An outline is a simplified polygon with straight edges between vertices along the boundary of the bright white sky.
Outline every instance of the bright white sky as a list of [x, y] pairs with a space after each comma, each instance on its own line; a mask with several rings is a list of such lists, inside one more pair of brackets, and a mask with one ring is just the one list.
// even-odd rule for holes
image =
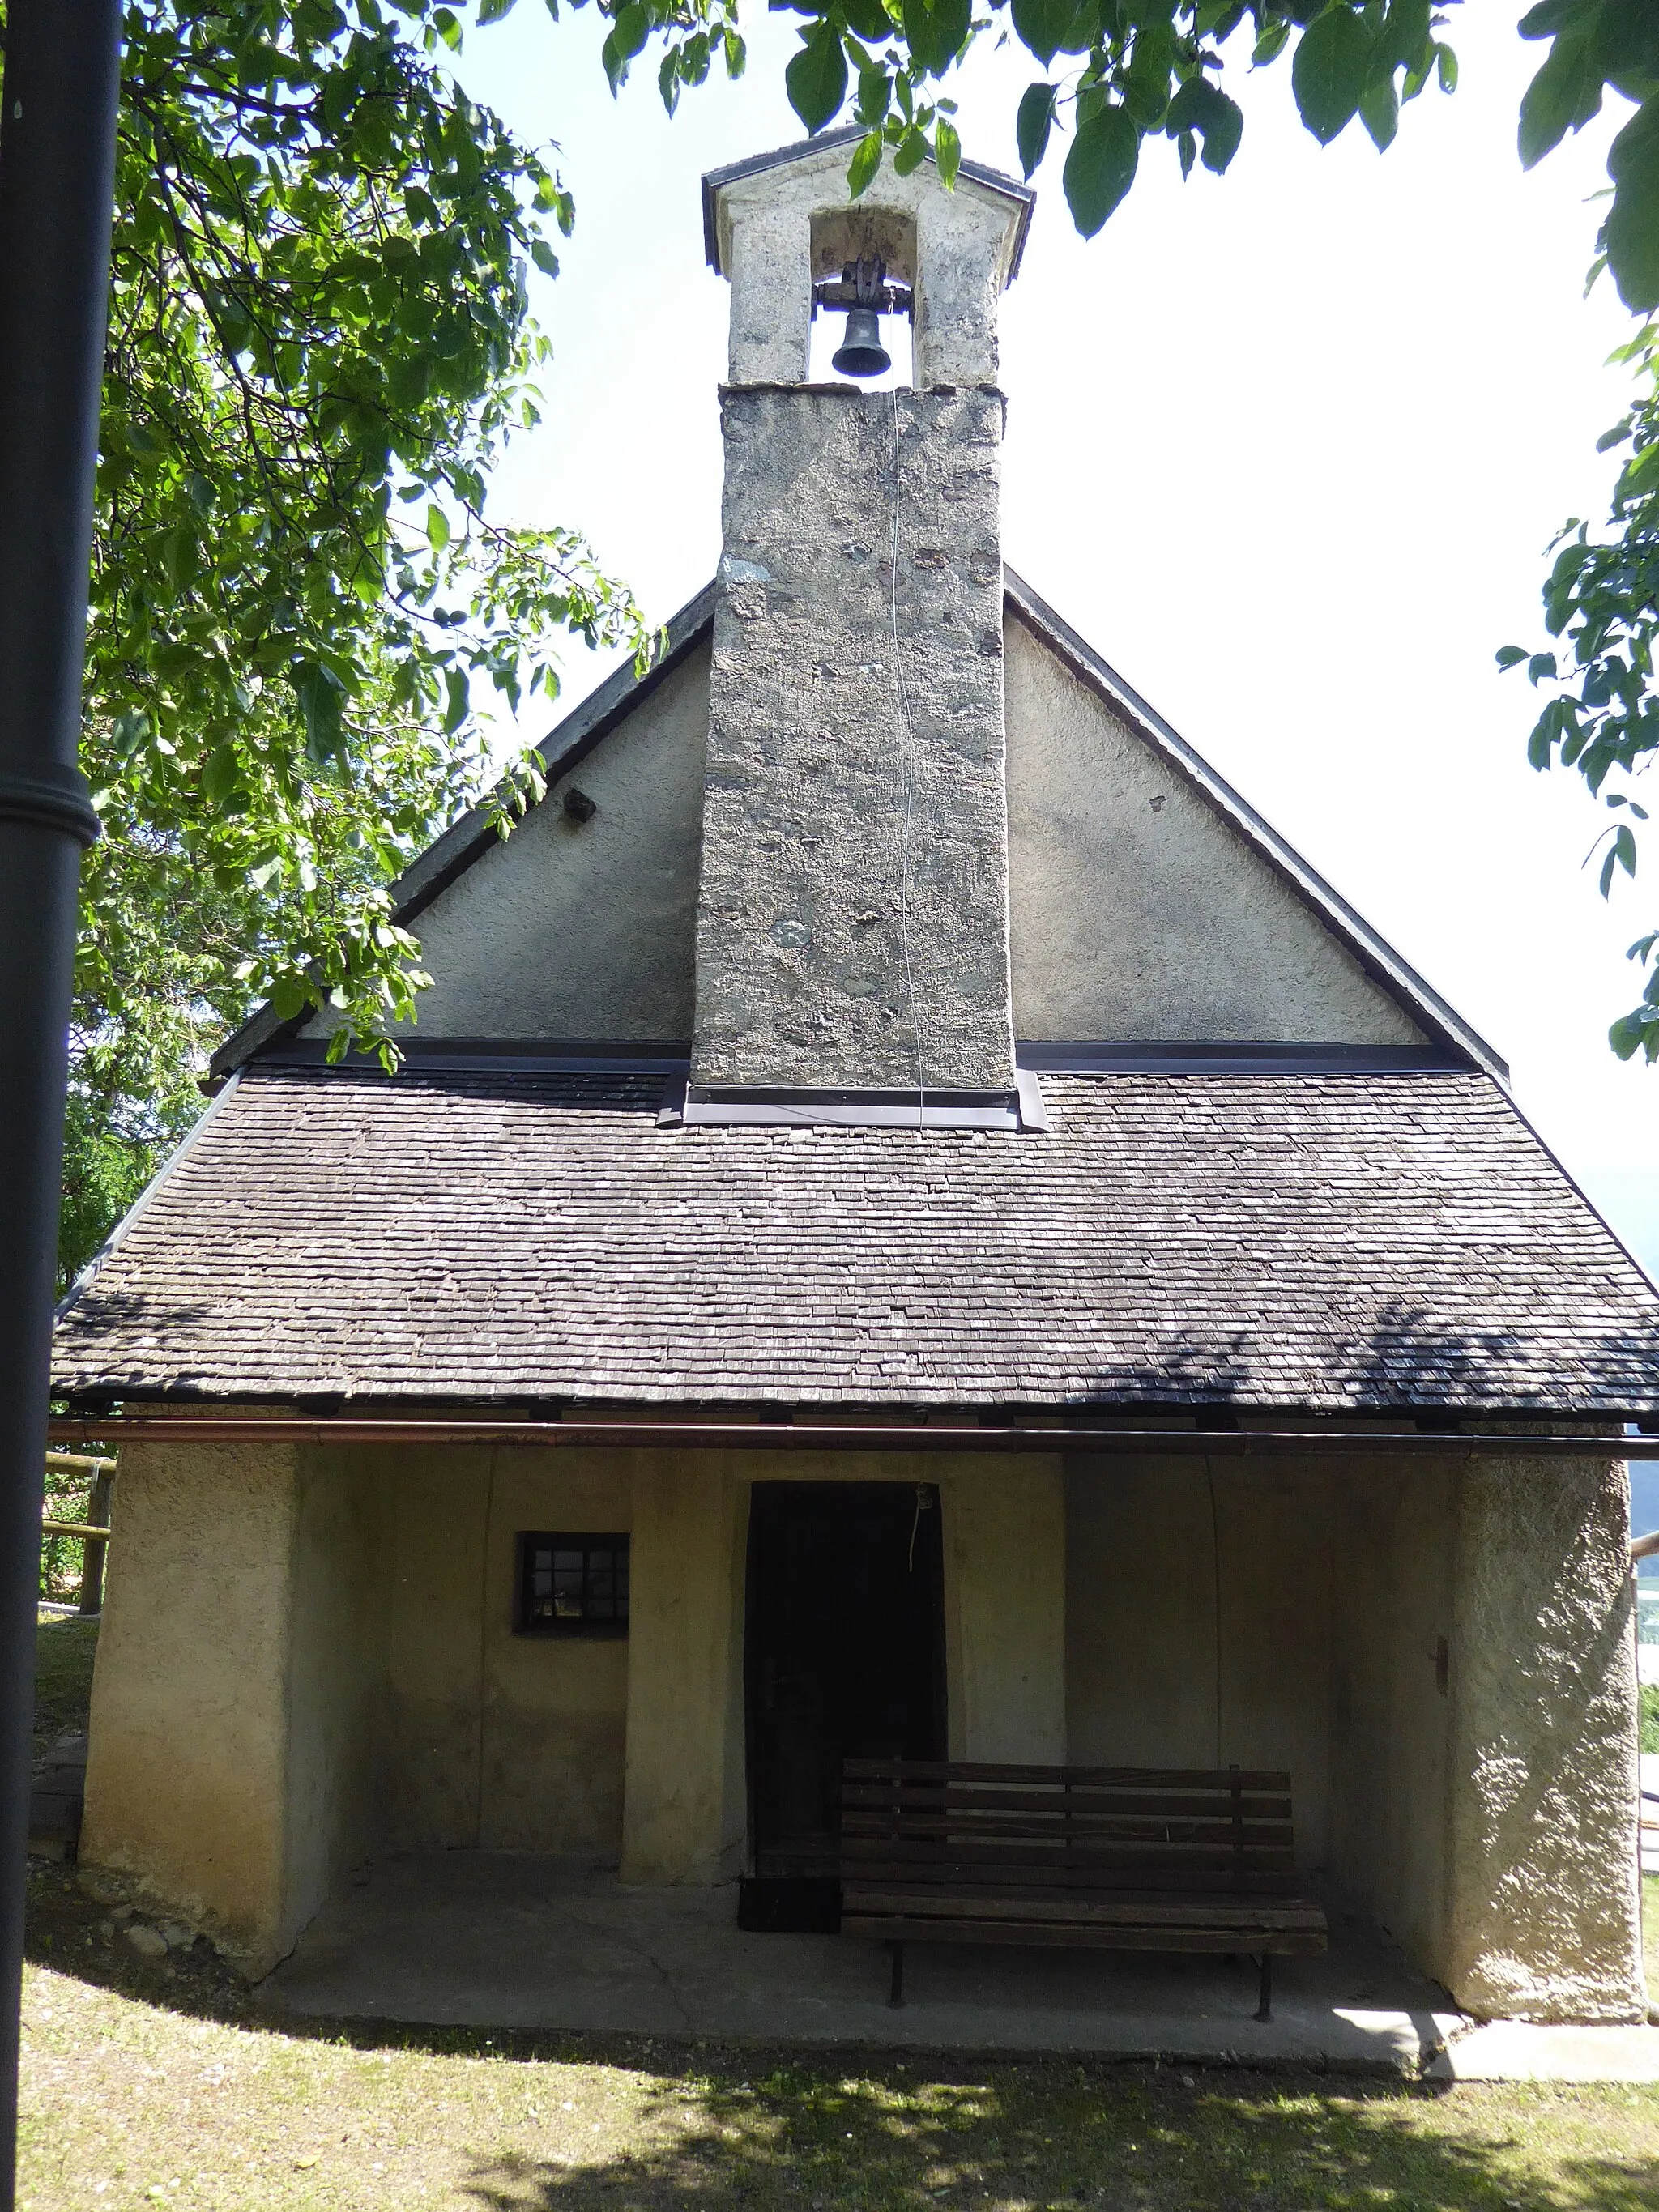
[[[1228, 176], [1181, 184], [1173, 148], [1152, 148], [1132, 198], [1092, 244], [1075, 236], [1053, 165], [1044, 172], [1024, 270], [1004, 303], [1006, 555], [1510, 1060], [1522, 1107], [1650, 1267], [1659, 1266], [1659, 1073], [1614, 1061], [1604, 1031], [1635, 996], [1625, 947], [1659, 918], [1659, 826], [1648, 847], [1651, 878], [1601, 903], [1582, 860], [1602, 820], [1571, 776], [1535, 776], [1523, 757], [1536, 701], [1520, 675], [1495, 673], [1498, 646], [1539, 641], [1543, 548], [1567, 514], [1602, 515], [1612, 471], [1594, 441], [1624, 410], [1626, 380], [1601, 364], [1630, 326], [1608, 285], [1583, 300], [1611, 117], [1523, 176], [1513, 143], [1518, 98], [1542, 51], [1513, 37], [1519, 0], [1455, 24], [1463, 80], [1453, 99], [1425, 92], [1383, 159], [1356, 125], [1324, 151], [1295, 124], [1283, 64], [1244, 87], [1245, 140]], [[791, 21], [757, 14], [748, 79], [689, 94], [671, 123], [647, 71], [612, 103], [597, 58], [601, 25], [590, 9], [554, 25], [528, 0], [505, 23], [471, 36], [460, 74], [524, 136], [556, 143], [579, 214], [557, 283], [538, 282], [537, 311], [556, 346], [546, 423], [515, 447], [493, 495], [504, 519], [577, 526], [659, 619], [700, 589], [716, 566], [720, 459], [714, 392], [723, 368], [726, 287], [704, 267], [698, 183], [702, 170], [799, 138], [781, 91]], [[968, 154], [1013, 171], [1012, 117], [1030, 58], [986, 52], [959, 87]], [[571, 704], [605, 672], [580, 653], [568, 672]]]

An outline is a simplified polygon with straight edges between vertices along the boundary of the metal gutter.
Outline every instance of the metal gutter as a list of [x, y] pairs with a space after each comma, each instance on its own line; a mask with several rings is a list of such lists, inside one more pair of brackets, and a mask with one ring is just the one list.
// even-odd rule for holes
[[783, 1421], [726, 1422], [462, 1418], [138, 1415], [54, 1418], [49, 1432], [55, 1443], [126, 1440], [163, 1442], [259, 1442], [324, 1444], [441, 1443], [589, 1448], [836, 1451], [1121, 1454], [1242, 1458], [1302, 1455], [1552, 1457], [1659, 1460], [1659, 1437], [1462, 1433], [1446, 1431], [1286, 1431], [817, 1424]]

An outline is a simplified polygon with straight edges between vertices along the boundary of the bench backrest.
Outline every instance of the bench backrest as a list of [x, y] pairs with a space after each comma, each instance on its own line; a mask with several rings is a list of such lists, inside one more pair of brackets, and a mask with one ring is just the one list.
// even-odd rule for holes
[[1216, 1890], [1265, 1895], [1289, 1893], [1296, 1887], [1289, 1774], [1236, 1768], [1207, 1771], [994, 1765], [959, 1762], [848, 1759], [842, 1771], [842, 1878], [861, 1881], [916, 1881], [1114, 1890]]

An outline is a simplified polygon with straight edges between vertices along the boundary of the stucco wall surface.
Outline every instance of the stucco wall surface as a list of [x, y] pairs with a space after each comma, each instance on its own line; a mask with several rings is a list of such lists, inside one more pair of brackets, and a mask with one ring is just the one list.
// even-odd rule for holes
[[[1332, 1867], [1339, 1889], [1369, 1911], [1424, 1970], [1445, 1978], [1447, 1911], [1455, 1570], [1459, 1470], [1455, 1462], [1353, 1460], [1334, 1469], [1331, 1490], [1334, 1512]], [[1437, 1656], [1443, 1638], [1448, 1656], [1444, 1689]]]
[[1006, 819], [1002, 715], [1002, 593], [998, 510], [1001, 401], [994, 392], [879, 393], [818, 387], [726, 392], [724, 556], [716, 603], [697, 929], [694, 1081], [714, 1085], [1006, 1090], [1013, 1080], [1007, 939]]
[[1328, 1858], [1330, 1802], [1330, 1472], [1321, 1466], [1246, 1468], [1225, 1461], [1072, 1455], [1066, 1462], [1067, 1754], [1076, 1764], [1210, 1767], [1231, 1764], [1285, 1769], [1291, 1773], [1298, 1863], [1321, 1868]]
[[939, 1480], [944, 1549], [949, 1749], [951, 1758], [988, 1762], [1060, 1764], [1067, 1758], [1066, 1661], [1066, 1510], [1062, 1462], [1056, 1457], [994, 1457], [948, 1468]]
[[1462, 2006], [1478, 2014], [1541, 2020], [1638, 2021], [1645, 2017], [1635, 1848], [1638, 1788], [1628, 1481], [1624, 1464], [1517, 1457], [1469, 1462], [1461, 1480], [1457, 1540], [1447, 1982]]
[[[451, 1036], [681, 1041], [691, 1035], [695, 917], [708, 709], [708, 653], [699, 646], [526, 815], [507, 839], [472, 864], [412, 924], [432, 985], [418, 995], [415, 1034], [423, 1042]], [[565, 812], [564, 793], [574, 785], [596, 803], [598, 812], [580, 823]], [[322, 1036], [333, 1025], [325, 1015], [306, 1032]]]
[[290, 1445], [173, 1445], [125, 1443], [112, 1516], [113, 1531], [93, 1691], [82, 1865], [125, 1876], [139, 1898], [180, 1911], [254, 1972], [273, 1964], [295, 1936], [286, 1858], [289, 1781], [288, 1689], [299, 1453]]
[[1006, 623], [1006, 702], [1012, 963], [1016, 1033], [1036, 1039], [1282, 1040], [1402, 1046], [1425, 1042], [1413, 1023], [1257, 853], [1120, 721], [1015, 615]]

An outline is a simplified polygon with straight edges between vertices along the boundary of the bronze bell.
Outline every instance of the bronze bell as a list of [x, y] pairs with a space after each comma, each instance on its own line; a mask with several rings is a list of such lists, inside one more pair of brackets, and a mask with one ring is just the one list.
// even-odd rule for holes
[[891, 366], [890, 356], [880, 342], [879, 312], [885, 277], [884, 264], [875, 256], [861, 256], [856, 264], [848, 264], [843, 273], [843, 285], [852, 289], [855, 303], [849, 308], [844, 342], [832, 358], [832, 368], [841, 374], [860, 378], [878, 377]]
[[832, 358], [832, 368], [841, 374], [860, 378], [871, 378], [880, 375], [891, 366], [890, 356], [880, 342], [879, 316], [875, 308], [856, 306], [848, 311], [844, 341]]

